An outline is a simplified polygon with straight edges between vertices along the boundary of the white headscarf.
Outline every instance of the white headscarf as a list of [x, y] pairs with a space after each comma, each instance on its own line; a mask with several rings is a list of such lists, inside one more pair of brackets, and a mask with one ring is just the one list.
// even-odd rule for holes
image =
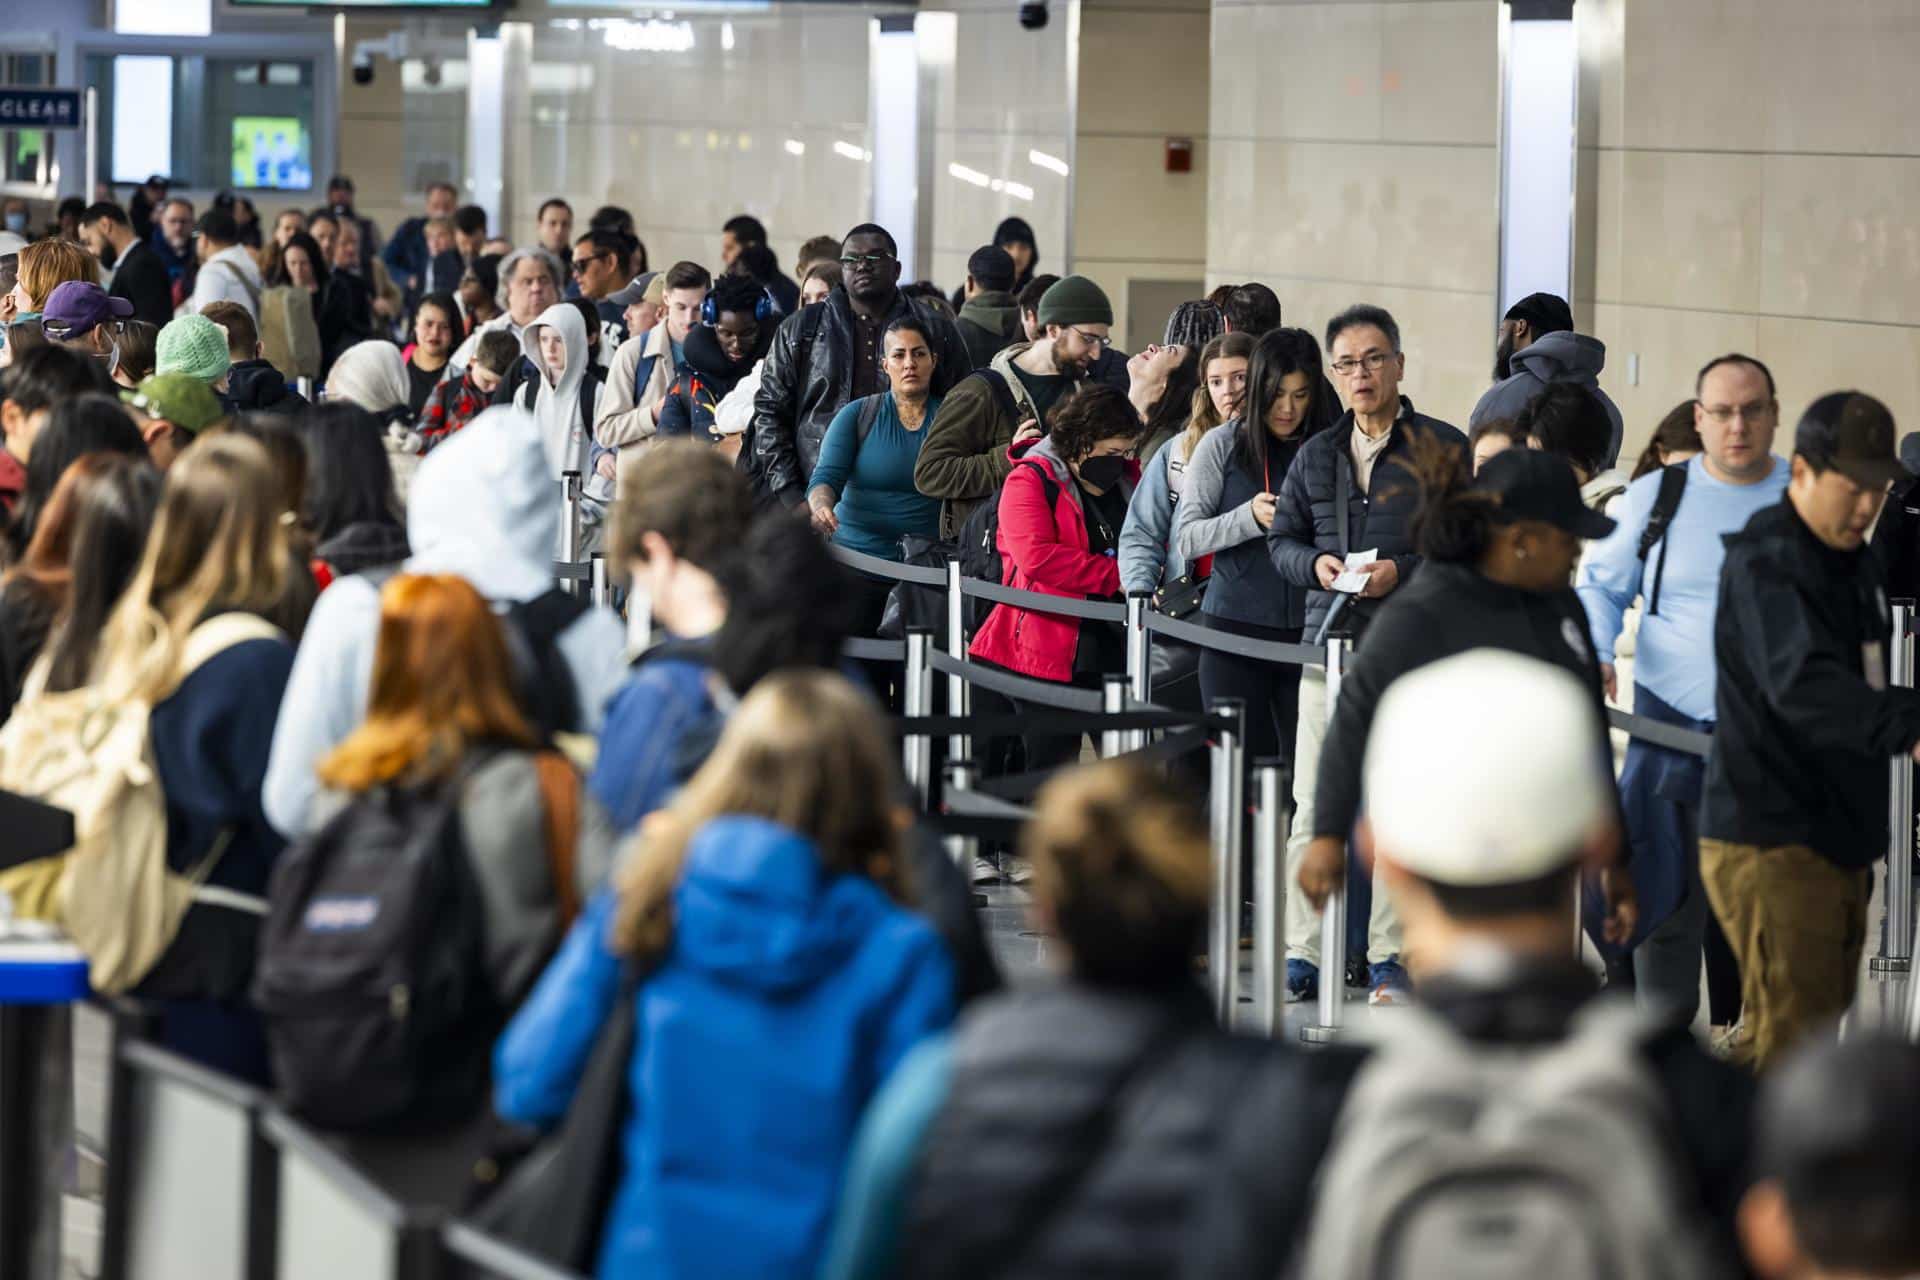
[[[539, 372], [532, 409], [554, 478], [570, 470], [587, 473], [590, 447], [579, 404], [582, 384], [586, 377], [589, 346], [582, 310], [568, 301], [550, 306], [522, 333], [523, 352]], [[550, 328], [561, 334], [565, 351], [565, 366], [556, 379], [542, 356], [539, 337]]]
[[387, 341], [367, 340], [356, 344], [341, 353], [331, 368], [325, 381], [325, 389], [330, 400], [345, 400], [378, 415], [408, 403], [410, 388], [404, 361], [397, 347]]

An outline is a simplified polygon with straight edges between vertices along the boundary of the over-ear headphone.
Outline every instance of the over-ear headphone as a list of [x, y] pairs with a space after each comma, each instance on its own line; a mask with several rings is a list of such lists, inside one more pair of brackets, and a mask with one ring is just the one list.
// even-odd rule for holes
[[[769, 289], [762, 287], [761, 294], [754, 304], [754, 314], [756, 321], [762, 322], [779, 317], [784, 313]], [[714, 293], [710, 289], [702, 305], [701, 314], [701, 321], [710, 326], [716, 324], [719, 311]]]

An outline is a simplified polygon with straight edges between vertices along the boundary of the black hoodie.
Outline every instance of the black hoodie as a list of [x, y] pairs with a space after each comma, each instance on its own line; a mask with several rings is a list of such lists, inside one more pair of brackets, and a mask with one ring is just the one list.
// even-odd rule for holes
[[685, 365], [664, 400], [658, 426], [659, 436], [688, 436], [711, 443], [719, 438], [714, 429], [714, 408], [764, 356], [773, 339], [776, 321], [762, 321], [756, 346], [740, 361], [728, 359], [711, 325], [700, 324], [691, 328], [683, 346]]
[[1881, 567], [1871, 551], [1837, 551], [1816, 539], [1788, 499], [1756, 513], [1741, 532], [1728, 535], [1715, 626], [1716, 726], [1707, 766], [1701, 836], [1762, 847], [1804, 844], [1842, 868], [1866, 868], [1886, 850], [1890, 756], [1904, 755], [1920, 738], [1920, 692], [1886, 686], [1890, 619]]
[[228, 374], [228, 391], [220, 397], [223, 406], [230, 413], [276, 410], [283, 412], [295, 412], [307, 405], [306, 399], [290, 388], [284, 375], [265, 359], [250, 359], [233, 364]]

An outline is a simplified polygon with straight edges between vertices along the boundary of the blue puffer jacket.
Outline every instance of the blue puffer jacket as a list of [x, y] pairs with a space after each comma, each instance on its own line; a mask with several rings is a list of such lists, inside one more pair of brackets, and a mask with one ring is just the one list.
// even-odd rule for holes
[[[1354, 485], [1349, 443], [1355, 428], [1352, 411], [1346, 412], [1333, 426], [1306, 441], [1288, 469], [1276, 502], [1276, 512], [1267, 535], [1269, 553], [1282, 579], [1309, 589], [1303, 634], [1312, 642], [1333, 603], [1334, 593], [1320, 590], [1313, 566], [1322, 554], [1342, 554], [1335, 513], [1336, 467], [1347, 470], [1349, 486], [1348, 513], [1348, 551], [1377, 550], [1380, 559], [1394, 559], [1402, 586], [1418, 566], [1411, 525], [1420, 498], [1413, 477], [1397, 461], [1408, 457], [1414, 432], [1433, 432], [1458, 449], [1465, 461], [1466, 437], [1450, 424], [1415, 412], [1411, 399], [1402, 395], [1402, 408], [1386, 449], [1374, 463], [1369, 492]], [[1384, 599], [1354, 600], [1341, 625], [1351, 625], [1355, 635]]]
[[[639, 992], [636, 1049], [628, 1076], [631, 1109], [623, 1141], [624, 1168], [601, 1246], [596, 1274], [603, 1278], [812, 1277], [820, 1260], [852, 1138], [865, 1105], [908, 1050], [952, 1021], [954, 986], [949, 957], [931, 927], [861, 876], [825, 874], [810, 841], [757, 817], [715, 819], [694, 836], [673, 902], [675, 929], [671, 950]], [[502, 1118], [548, 1126], [564, 1115], [597, 1035], [620, 991], [622, 963], [606, 943], [616, 898], [604, 892], [591, 903], [495, 1050], [496, 1106]]]

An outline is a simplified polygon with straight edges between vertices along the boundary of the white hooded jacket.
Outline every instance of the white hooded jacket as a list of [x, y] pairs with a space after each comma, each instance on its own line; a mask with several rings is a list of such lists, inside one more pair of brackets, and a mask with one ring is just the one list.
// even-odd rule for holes
[[[590, 396], [597, 388], [587, 381], [588, 343], [584, 317], [573, 303], [559, 303], [548, 308], [522, 333], [523, 354], [542, 375], [523, 386], [521, 403], [532, 410], [554, 479], [568, 471], [589, 472], [592, 410], [591, 404], [583, 416], [580, 403], [584, 384]], [[556, 377], [542, 356], [540, 339], [548, 329], [560, 333], [565, 347], [565, 366]]]
[[[422, 459], [406, 514], [413, 555], [401, 568], [406, 573], [451, 573], [467, 579], [484, 597], [497, 602], [525, 602], [554, 587], [550, 553], [559, 536], [560, 494], [550, 477], [531, 416], [510, 407], [491, 408]], [[280, 706], [262, 794], [265, 812], [275, 828], [291, 839], [309, 830], [318, 762], [360, 724], [365, 715], [380, 617], [379, 583], [364, 574], [341, 577], [321, 594], [304, 632]], [[557, 637], [557, 648], [572, 674], [584, 732], [598, 734], [606, 702], [626, 675], [624, 627], [610, 610], [590, 609]]]

